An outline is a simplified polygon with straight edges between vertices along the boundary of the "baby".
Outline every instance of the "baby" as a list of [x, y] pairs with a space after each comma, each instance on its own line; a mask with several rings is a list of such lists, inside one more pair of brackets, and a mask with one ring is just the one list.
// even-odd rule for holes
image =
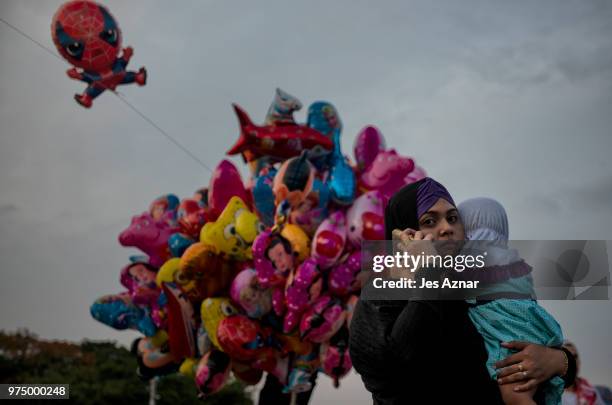
[[[507, 247], [509, 235], [507, 215], [502, 205], [493, 199], [483, 198], [473, 198], [458, 205], [459, 214], [463, 222], [467, 239], [493, 241], [482, 245], [487, 251], [486, 267], [479, 271], [496, 273], [502, 276], [495, 279], [495, 274], [488, 274], [486, 278], [490, 281], [477, 290], [477, 299], [469, 300], [469, 316], [476, 328], [483, 337], [488, 354], [487, 367], [492, 378], [497, 378], [494, 364], [512, 354], [509, 349], [502, 347], [500, 343], [518, 340], [527, 341], [552, 347], [561, 347], [563, 340], [561, 328], [554, 318], [535, 301], [532, 278], [529, 272], [529, 267], [520, 257], [516, 251]], [[535, 404], [533, 397], [538, 387], [526, 392], [514, 392], [518, 383], [499, 386], [505, 404]], [[564, 383], [560, 377], [554, 377], [540, 387], [547, 405], [560, 404]]]

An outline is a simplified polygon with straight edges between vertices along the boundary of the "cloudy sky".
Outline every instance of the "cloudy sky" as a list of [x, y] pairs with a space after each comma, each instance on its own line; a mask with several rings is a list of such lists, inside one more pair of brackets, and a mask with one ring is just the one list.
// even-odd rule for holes
[[[513, 239], [610, 239], [612, 190], [612, 3], [605, 1], [446, 1], [315, 1], [289, 4], [285, 2], [207, 1], [181, 2], [180, 8], [163, 1], [105, 1], [118, 20], [124, 35], [124, 45], [132, 45], [136, 51], [129, 67], [147, 66], [150, 81], [145, 88], [130, 85], [119, 92], [212, 168], [238, 136], [238, 127], [229, 103], [238, 102], [258, 121], [262, 121], [277, 86], [299, 97], [306, 106], [319, 99], [334, 102], [344, 122], [343, 149], [349, 154], [357, 131], [367, 124], [376, 124], [399, 153], [412, 156], [460, 200], [476, 196], [492, 196], [503, 202], [509, 212]], [[0, 255], [3, 281], [0, 297], [0, 325], [9, 331], [23, 326], [48, 339], [113, 339], [128, 344], [135, 334], [115, 331], [90, 319], [88, 307], [97, 296], [121, 291], [117, 274], [133, 252], [120, 246], [116, 235], [158, 195], [171, 192], [185, 198], [208, 183], [209, 173], [186, 156], [112, 94], [101, 95], [89, 112], [76, 105], [72, 97], [85, 86], [66, 77], [67, 65], [0, 23]], [[608, 302], [549, 302], [541, 302], [559, 320], [567, 337], [576, 341], [582, 355], [584, 374], [594, 382], [612, 384], [612, 303]], [[0, 16], [51, 49], [50, 21], [61, 1], [10, 0], [0, 2]], [[329, 400], [370, 403], [357, 375], [352, 374], [336, 392], [328, 379], [321, 379], [313, 403]]]

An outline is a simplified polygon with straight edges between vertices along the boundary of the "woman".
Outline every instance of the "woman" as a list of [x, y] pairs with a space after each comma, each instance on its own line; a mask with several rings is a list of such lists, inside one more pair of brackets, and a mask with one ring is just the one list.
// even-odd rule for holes
[[[497, 384], [490, 378], [485, 365], [487, 357], [483, 339], [468, 317], [468, 304], [463, 301], [372, 301], [360, 300], [353, 315], [350, 337], [350, 352], [354, 368], [361, 376], [376, 405], [418, 403], [468, 403], [497, 404], [502, 402]], [[464, 239], [464, 230], [452, 198], [443, 186], [428, 177], [403, 188], [389, 201], [385, 211], [386, 240], [391, 240], [393, 230], [410, 228], [416, 231], [412, 237], [416, 240], [441, 240], [456, 241]], [[520, 381], [525, 382], [517, 388], [525, 391], [555, 375], [570, 375], [575, 368], [574, 358], [565, 351], [522, 342], [512, 342], [504, 346], [519, 352], [499, 363], [498, 383], [503, 384]]]

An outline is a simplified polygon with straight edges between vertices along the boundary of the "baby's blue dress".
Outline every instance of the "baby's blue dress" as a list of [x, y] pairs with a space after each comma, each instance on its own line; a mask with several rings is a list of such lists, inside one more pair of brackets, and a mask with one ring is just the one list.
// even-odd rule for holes
[[[488, 354], [487, 367], [492, 378], [496, 378], [496, 371], [494, 364], [512, 354], [512, 350], [501, 347], [500, 342], [525, 341], [552, 347], [558, 347], [562, 345], [563, 339], [561, 328], [555, 319], [533, 299], [498, 299], [482, 303], [470, 300], [469, 316], [478, 331], [483, 337]], [[527, 294], [534, 296], [532, 278], [528, 275], [478, 289], [479, 295], [486, 295], [504, 292]], [[544, 390], [546, 405], [560, 405], [564, 384], [560, 377], [556, 376], [545, 383], [539, 388]]]

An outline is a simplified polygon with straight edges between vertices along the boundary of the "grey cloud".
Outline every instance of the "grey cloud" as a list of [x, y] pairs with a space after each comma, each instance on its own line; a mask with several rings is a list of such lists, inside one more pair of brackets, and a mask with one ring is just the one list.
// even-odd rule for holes
[[[126, 86], [119, 89], [127, 99], [210, 166], [215, 166], [238, 136], [238, 126], [229, 103], [238, 101], [257, 123], [262, 121], [276, 86], [298, 96], [306, 107], [319, 98], [335, 103], [345, 124], [341, 146], [350, 155], [357, 131], [367, 124], [379, 125], [390, 147], [413, 157], [461, 199], [484, 194], [500, 199], [510, 211], [512, 234], [526, 238], [564, 238], [588, 230], [588, 238], [607, 238], [612, 224], [602, 217], [610, 191], [603, 174], [612, 172], [610, 61], [612, 42], [612, 3], [605, 1], [397, 1], [375, 3], [366, 1], [260, 2], [216, 2], [106, 1], [123, 30], [126, 45], [134, 45], [135, 53], [130, 67], [148, 66], [150, 77], [147, 87]], [[2, 222], [0, 248], [7, 294], [0, 294], [0, 317], [4, 328], [28, 327], [43, 337], [77, 340], [84, 337], [117, 339], [127, 344], [135, 334], [112, 330], [90, 319], [87, 306], [98, 296], [121, 291], [117, 273], [135, 251], [118, 246], [117, 236], [135, 214], [144, 211], [152, 199], [169, 191], [183, 198], [208, 182], [210, 174], [194, 163], [111, 94], [101, 95], [90, 112], [77, 106], [71, 96], [85, 86], [65, 77], [66, 63], [50, 56], [0, 23], [0, 185]], [[584, 363], [597, 382], [612, 381], [612, 370], [600, 352], [608, 353], [612, 332], [609, 302], [555, 313], [567, 334], [585, 346]], [[0, 14], [53, 50], [49, 32], [50, 18], [63, 0], [45, 1], [0, 1]], [[314, 404], [327, 402], [371, 403], [357, 375], [352, 374], [338, 391], [323, 377], [315, 393]], [[57, 315], [51, 319], [40, 310], [40, 303]], [[231, 158], [244, 174], [248, 171], [239, 158]], [[303, 122], [304, 110], [295, 116]]]
[[9, 203], [4, 204], [0, 205], [0, 216], [12, 213], [18, 210], [18, 208], [15, 204]]

